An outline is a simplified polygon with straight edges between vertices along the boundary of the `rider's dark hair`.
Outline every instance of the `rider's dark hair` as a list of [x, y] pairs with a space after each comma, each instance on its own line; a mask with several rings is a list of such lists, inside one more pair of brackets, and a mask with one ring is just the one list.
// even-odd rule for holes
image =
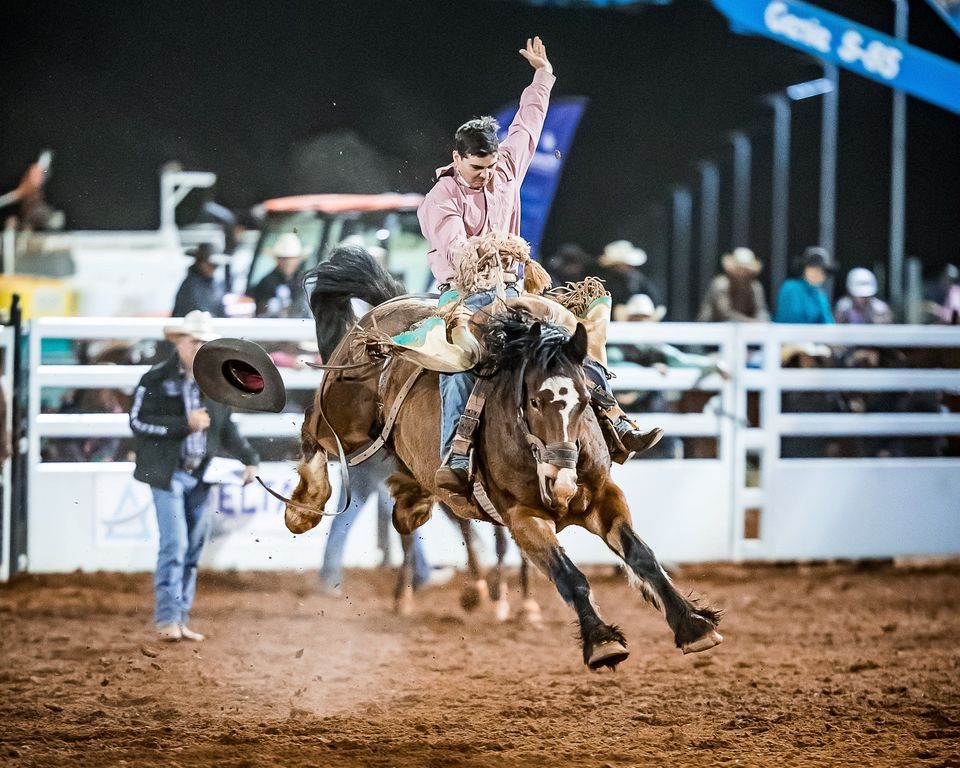
[[499, 125], [493, 116], [484, 116], [469, 121], [458, 128], [455, 135], [455, 149], [463, 158], [470, 155], [479, 156], [487, 156], [498, 152], [499, 142], [497, 135]]

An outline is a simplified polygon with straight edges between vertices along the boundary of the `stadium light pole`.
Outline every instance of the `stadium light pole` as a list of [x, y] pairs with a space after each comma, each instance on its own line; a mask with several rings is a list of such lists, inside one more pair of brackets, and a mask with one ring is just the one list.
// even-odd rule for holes
[[832, 62], [823, 62], [824, 78], [830, 81], [832, 87], [824, 91], [821, 130], [820, 215], [819, 245], [826, 249], [831, 262], [835, 262], [835, 225], [837, 146], [839, 96], [837, 67]]
[[[896, 89], [893, 94], [891, 136], [890, 222], [888, 276], [888, 297], [897, 316], [902, 316], [904, 307], [905, 206], [906, 168], [906, 95], [902, 90]], [[900, 41], [906, 41], [908, 30], [908, 18], [909, 8], [907, 0], [894, 0], [896, 6], [895, 27], [895, 38]]]
[[730, 140], [732, 144], [734, 153], [733, 170], [733, 195], [734, 199], [733, 220], [733, 247], [749, 246], [752, 146], [751, 141], [747, 134], [741, 131], [736, 131], [730, 134]]
[[718, 252], [719, 190], [719, 171], [716, 162], [702, 159], [698, 164], [700, 176], [700, 260], [698, 272], [696, 297], [701, 297], [712, 279], [716, 270], [719, 256]]
[[689, 320], [691, 301], [690, 289], [692, 226], [692, 195], [686, 186], [676, 186], [672, 192], [672, 239], [671, 248], [672, 256], [668, 274], [671, 320]]
[[[827, 76], [791, 85], [782, 92], [768, 95], [765, 100], [774, 113], [773, 160], [773, 180], [771, 219], [771, 247], [770, 278], [771, 288], [774, 292], [785, 281], [788, 272], [789, 226], [789, 196], [792, 102], [805, 100], [835, 91], [837, 83]], [[821, 224], [823, 216], [821, 207]]]

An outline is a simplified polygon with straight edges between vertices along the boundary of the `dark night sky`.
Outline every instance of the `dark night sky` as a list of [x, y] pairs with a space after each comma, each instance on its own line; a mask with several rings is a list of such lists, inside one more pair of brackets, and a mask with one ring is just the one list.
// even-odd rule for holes
[[[735, 36], [706, 0], [685, 0], [632, 12], [535, 8], [506, 0], [378, 2], [244, 2], [221, 0], [145, 3], [25, 2], [6, 19], [0, 41], [2, 67], [0, 186], [8, 190], [44, 146], [57, 152], [47, 198], [65, 210], [71, 228], [149, 228], [157, 226], [157, 168], [169, 159], [219, 174], [218, 201], [240, 209], [275, 195], [325, 191], [427, 191], [432, 170], [448, 158], [451, 133], [463, 120], [516, 99], [532, 72], [515, 51], [529, 34], [542, 35], [559, 78], [554, 94], [586, 95], [592, 100], [568, 160], [545, 240], [546, 249], [574, 240], [597, 252], [609, 240], [626, 236], [647, 246], [654, 262], [666, 260], [656, 234], [666, 232], [650, 207], [668, 202], [671, 184], [694, 181], [697, 157], [720, 159], [725, 193], [729, 186], [730, 156], [724, 137], [731, 128], [746, 128], [754, 137], [753, 245], [762, 258], [768, 255], [770, 113], [758, 102], [762, 94], [819, 74], [819, 67], [800, 54], [767, 40]], [[843, 265], [870, 264], [887, 253], [890, 90], [852, 74], [842, 73], [837, 252]], [[909, 108], [907, 253], [923, 256], [930, 265], [956, 259], [960, 233], [960, 118], [911, 98]], [[815, 240], [820, 108], [816, 100], [794, 106], [791, 253]], [[943, 56], [960, 60], [960, 41], [923, 1], [911, 0], [911, 42]], [[817, 4], [882, 31], [892, 30], [893, 3], [880, 0], [835, 0]], [[308, 180], [295, 163], [309, 140], [325, 135], [346, 153], [328, 152], [333, 165]], [[730, 247], [729, 220], [722, 221], [720, 247]]]

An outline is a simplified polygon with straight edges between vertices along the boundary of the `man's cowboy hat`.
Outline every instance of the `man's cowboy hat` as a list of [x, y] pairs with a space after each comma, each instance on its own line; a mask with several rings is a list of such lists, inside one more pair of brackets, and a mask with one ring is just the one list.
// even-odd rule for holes
[[735, 247], [732, 252], [722, 256], [722, 264], [724, 271], [729, 272], [740, 270], [749, 272], [757, 275], [762, 269], [762, 264], [757, 258], [752, 250], [746, 247]]
[[193, 259], [195, 264], [203, 262], [208, 262], [217, 266], [229, 264], [230, 259], [226, 254], [220, 253], [214, 253], [213, 249], [208, 243], [203, 243], [195, 247], [185, 251], [186, 256]]
[[812, 342], [800, 343], [802, 344], [785, 345], [781, 347], [781, 364], [784, 365], [788, 363], [795, 357], [801, 355], [819, 358], [831, 358], [833, 354], [831, 347], [826, 345]]
[[635, 267], [639, 267], [646, 263], [647, 259], [647, 255], [644, 250], [636, 247], [629, 241], [625, 240], [619, 240], [607, 244], [599, 260], [600, 265], [605, 266], [611, 266], [617, 264], [624, 264]]
[[228, 338], [221, 338], [206, 344], [198, 350], [193, 366], [194, 376], [202, 392], [214, 401], [236, 408], [277, 413], [282, 410], [286, 402], [286, 391], [280, 372], [263, 348], [248, 340]]
[[305, 255], [305, 249], [296, 233], [292, 232], [287, 232], [280, 235], [272, 247], [271, 252], [274, 258], [298, 258]]
[[193, 310], [186, 315], [181, 322], [165, 326], [163, 330], [165, 337], [170, 340], [183, 336], [188, 336], [194, 339], [207, 342], [220, 338], [218, 334], [213, 330], [212, 317], [209, 312], [198, 310]]
[[665, 306], [656, 306], [651, 298], [645, 294], [634, 294], [626, 304], [617, 306], [614, 311], [616, 321], [627, 321], [635, 317], [641, 317], [646, 321], [659, 322], [665, 315], [667, 310]]

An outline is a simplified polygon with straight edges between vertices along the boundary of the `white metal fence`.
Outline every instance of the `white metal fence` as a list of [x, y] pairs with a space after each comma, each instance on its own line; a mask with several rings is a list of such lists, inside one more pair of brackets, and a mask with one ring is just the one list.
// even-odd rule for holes
[[[2, 505], [0, 505], [0, 582], [8, 580], [11, 572], [12, 489], [11, 485], [12, 469], [12, 460], [6, 460], [0, 468], [0, 482], [2, 482]], [[5, 423], [6, 434], [12, 436], [14, 401], [13, 394], [15, 332], [13, 326], [0, 326], [0, 354], [4, 363], [0, 369], [0, 384], [6, 404]]]
[[[670, 436], [714, 439], [717, 450], [707, 458], [632, 461], [613, 472], [629, 498], [637, 528], [665, 560], [678, 561], [827, 558], [960, 553], [960, 458], [781, 458], [781, 441], [788, 436], [959, 435], [960, 413], [786, 413], [780, 396], [793, 392], [960, 391], [960, 370], [935, 368], [885, 369], [789, 369], [781, 367], [781, 350], [785, 345], [814, 342], [842, 346], [960, 349], [960, 329], [949, 327], [836, 327], [726, 324], [616, 324], [611, 325], [610, 344], [641, 345], [664, 343], [710, 347], [732, 372], [729, 381], [691, 369], [669, 369], [663, 374], [648, 368], [618, 366], [614, 387], [621, 391], [685, 391], [695, 384], [714, 399], [696, 413], [635, 414], [641, 425], [662, 425]], [[30, 329], [30, 411], [29, 568], [35, 571], [83, 569], [151, 569], [155, 555], [152, 509], [148, 489], [132, 480], [132, 464], [41, 463], [39, 446], [44, 438], [124, 437], [130, 434], [126, 414], [40, 413], [41, 396], [49, 389], [114, 388], [132, 390], [146, 366], [90, 366], [49, 364], [40, 359], [44, 339], [159, 339], [166, 319], [37, 319]], [[279, 505], [256, 488], [219, 490], [214, 498], [220, 535], [214, 538], [207, 559], [213, 566], [250, 568], [313, 567], [320, 561], [319, 542], [325, 531], [292, 538], [283, 528]], [[313, 339], [313, 322], [296, 320], [216, 321], [219, 333], [261, 341]], [[241, 431], [249, 437], [276, 437], [296, 442], [302, 413], [236, 415]], [[456, 561], [462, 549], [451, 526], [436, 519], [425, 527], [426, 550], [435, 562]], [[560, 538], [579, 562], [613, 562], [600, 541], [580, 531], [565, 531]], [[369, 565], [377, 560], [372, 524], [360, 522], [348, 548], [346, 564]], [[312, 390], [320, 380], [318, 371], [283, 370], [288, 389]], [[280, 463], [265, 467], [263, 472], [282, 488], [296, 481], [290, 466]], [[759, 424], [747, 424], [748, 397], [759, 397]]]

